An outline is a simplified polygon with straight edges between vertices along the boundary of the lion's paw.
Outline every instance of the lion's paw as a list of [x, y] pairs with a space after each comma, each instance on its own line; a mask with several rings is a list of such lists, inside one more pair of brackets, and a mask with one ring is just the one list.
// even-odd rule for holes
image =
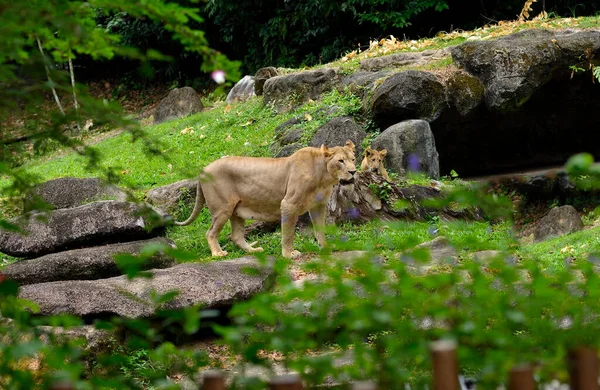
[[288, 258], [292, 258], [292, 259], [300, 257], [302, 254], [302, 253], [296, 250], [292, 250], [289, 254], [283, 254], [283, 257]]
[[213, 253], [212, 256], [215, 257], [223, 257], [228, 255], [228, 252], [226, 251], [221, 250], [221, 251]]

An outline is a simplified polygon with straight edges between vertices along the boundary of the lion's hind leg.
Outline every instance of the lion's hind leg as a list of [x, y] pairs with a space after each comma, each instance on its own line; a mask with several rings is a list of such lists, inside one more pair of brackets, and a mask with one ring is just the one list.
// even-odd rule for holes
[[239, 216], [233, 215], [230, 217], [232, 232], [231, 237], [232, 241], [240, 248], [245, 251], [251, 253], [264, 251], [262, 247], [253, 247], [256, 243], [249, 244], [246, 240], [244, 236], [244, 224], [245, 220]]
[[213, 257], [222, 257], [228, 255], [228, 252], [223, 250], [219, 244], [218, 239], [219, 234], [223, 228], [228, 219], [230, 219], [231, 214], [222, 211], [212, 214], [212, 220], [211, 225], [209, 229], [206, 234], [207, 240]]

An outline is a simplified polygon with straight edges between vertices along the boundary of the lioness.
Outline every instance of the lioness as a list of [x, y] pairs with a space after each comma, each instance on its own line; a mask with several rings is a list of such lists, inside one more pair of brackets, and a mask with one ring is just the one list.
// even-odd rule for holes
[[383, 160], [387, 153], [387, 149], [383, 149], [379, 151], [367, 147], [364, 153], [364, 158], [361, 163], [361, 171], [371, 171], [376, 173], [383, 177], [386, 181], [390, 181], [388, 174], [383, 164]]
[[349, 139], [344, 146], [327, 148], [323, 145], [319, 148], [310, 147], [302, 148], [289, 157], [278, 158], [226, 157], [210, 163], [204, 170], [209, 180], [199, 180], [195, 205], [191, 216], [183, 222], [174, 222], [179, 226], [188, 225], [196, 219], [205, 202], [211, 214], [212, 222], [206, 236], [213, 256], [224, 256], [229, 254], [221, 248], [218, 242], [218, 235], [227, 221], [231, 221], [231, 239], [239, 247], [248, 252], [262, 251], [262, 247], [254, 247], [245, 240], [244, 233], [245, 219], [268, 221], [281, 220], [282, 230], [281, 246], [283, 256], [288, 258], [297, 256], [301, 253], [292, 249], [295, 228], [299, 215], [309, 211], [314, 228], [314, 234], [320, 247], [325, 246], [325, 229], [326, 206], [335, 184], [339, 183], [343, 185], [352, 183], [356, 172], [355, 157], [355, 145]]

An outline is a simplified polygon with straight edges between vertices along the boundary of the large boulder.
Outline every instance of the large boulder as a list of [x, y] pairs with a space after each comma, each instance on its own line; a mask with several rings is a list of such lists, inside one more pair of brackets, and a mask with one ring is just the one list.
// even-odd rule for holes
[[447, 105], [444, 86], [436, 76], [429, 72], [412, 70], [408, 70], [393, 75], [388, 78], [374, 91], [370, 102], [372, 114], [375, 121], [385, 127], [398, 122], [409, 119], [421, 119], [431, 122], [438, 118]]
[[386, 166], [400, 174], [403, 175], [408, 171], [420, 171], [433, 178], [439, 178], [439, 156], [437, 151], [433, 134], [428, 123], [423, 120], [408, 120], [389, 127], [372, 141], [373, 148], [378, 149], [387, 149]]
[[[21, 285], [66, 280], [92, 280], [121, 275], [122, 273], [113, 257], [118, 254], [131, 254], [135, 256], [139, 255], [145, 247], [150, 248], [158, 246], [175, 248], [175, 243], [165, 238], [156, 238], [148, 240], [143, 240], [78, 249], [49, 254], [38, 258], [18, 261], [2, 268], [0, 272]], [[140, 270], [171, 267], [176, 264], [176, 261], [161, 250], [146, 260], [141, 265]]]
[[565, 235], [583, 229], [583, 223], [577, 211], [573, 206], [567, 205], [551, 209], [549, 213], [544, 216], [539, 222], [534, 233], [534, 241], [542, 241], [554, 237]]
[[149, 190], [146, 194], [146, 200], [151, 204], [157, 207], [161, 210], [167, 213], [174, 213], [179, 207], [181, 203], [193, 207], [195, 202], [198, 179], [185, 179], [174, 183]]
[[25, 211], [32, 211], [40, 201], [55, 209], [70, 208], [79, 206], [83, 204], [98, 200], [106, 200], [110, 199], [124, 202], [127, 198], [127, 194], [124, 190], [101, 179], [97, 178], [86, 178], [64, 177], [44, 182], [38, 185], [28, 192], [25, 198], [24, 205]]
[[112, 201], [100, 201], [69, 209], [62, 209], [41, 213], [29, 213], [10, 222], [22, 228], [22, 232], [16, 232], [0, 230], [0, 252], [13, 256], [22, 257], [35, 257], [68, 249], [79, 248], [105, 243], [120, 242], [152, 237], [158, 230], [150, 231], [154, 228], [161, 226], [163, 219], [158, 213], [146, 205], [126, 202]]
[[446, 101], [450, 107], [454, 107], [461, 116], [466, 116], [480, 106], [483, 100], [485, 89], [483, 84], [478, 78], [463, 71], [456, 71], [451, 74], [445, 82], [445, 87]]
[[280, 75], [280, 72], [276, 68], [272, 67], [266, 67], [264, 68], [260, 68], [256, 73], [254, 77], [255, 81], [254, 89], [256, 96], [262, 96], [263, 94], [264, 85], [267, 79]]
[[367, 100], [366, 98], [375, 87], [379, 81], [390, 76], [391, 71], [387, 70], [383, 71], [376, 72], [358, 71], [350, 74], [343, 77], [341, 84], [341, 88], [348, 88], [353, 93], [363, 99], [363, 106]]
[[[152, 303], [154, 294], [163, 294], [174, 291], [179, 293], [175, 298], [164, 304], [159, 308], [176, 310], [198, 305], [205, 309], [216, 309], [225, 308], [238, 301], [246, 300], [270, 287], [272, 268], [263, 266], [251, 255], [237, 259], [217, 261], [206, 263], [185, 263], [169, 268], [152, 270], [153, 278], [137, 278], [129, 280], [124, 276], [88, 281], [61, 281], [28, 285], [21, 287], [19, 297], [35, 302], [38, 306], [40, 315], [70, 314], [87, 318], [95, 318], [116, 315], [131, 318], [146, 318], [154, 316], [155, 308]], [[249, 272], [249, 267], [258, 271]]]
[[352, 117], [344, 116], [332, 119], [316, 131], [309, 143], [309, 146], [319, 147], [323, 144], [328, 147], [339, 146], [344, 146], [347, 140], [351, 140], [356, 146], [356, 153], [357, 161], [361, 155], [362, 157], [362, 149], [361, 144], [363, 140], [367, 135], [360, 125], [357, 124]]
[[334, 69], [326, 68], [316, 70], [299, 72], [286, 75], [273, 77], [266, 80], [263, 88], [264, 100], [265, 104], [272, 104], [279, 111], [285, 111], [310, 100], [317, 100], [321, 94], [330, 90], [337, 86], [339, 82], [337, 73]]
[[160, 102], [154, 113], [154, 124], [161, 123], [168, 120], [179, 118], [200, 112], [202, 111], [204, 107], [199, 96], [193, 88], [189, 87], [182, 87], [173, 90]]
[[255, 80], [253, 76], [245, 75], [241, 80], [237, 82], [234, 86], [229, 92], [226, 98], [226, 103], [231, 103], [241, 101], [245, 101], [257, 95], [254, 90]]
[[292, 118], [283, 123], [275, 128], [274, 131], [275, 136], [270, 148], [271, 153], [276, 157], [285, 157], [289, 156], [302, 147], [302, 143], [303, 129], [301, 125], [303, 121], [300, 117], [292, 117]]
[[553, 78], [555, 72], [568, 70], [568, 66], [581, 63], [581, 57], [588, 52], [591, 58], [600, 54], [600, 31], [587, 30], [555, 32], [541, 29], [528, 29], [493, 40], [479, 41], [468, 41], [450, 49], [454, 62], [484, 82], [486, 88], [484, 101], [488, 107], [499, 111], [514, 110], [521, 106], [542, 86]]

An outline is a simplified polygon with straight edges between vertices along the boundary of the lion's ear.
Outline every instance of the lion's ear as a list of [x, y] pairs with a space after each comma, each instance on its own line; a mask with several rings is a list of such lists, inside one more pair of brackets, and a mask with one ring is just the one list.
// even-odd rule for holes
[[324, 156], [324, 157], [328, 158], [332, 156], [334, 154], [323, 144], [322, 144], [320, 149]]
[[347, 140], [346, 144], [344, 145], [349, 148], [353, 151], [355, 150], [355, 146], [353, 142], [351, 140]]
[[372, 149], [369, 147], [367, 147], [364, 152], [364, 155], [368, 157], [372, 154]]
[[382, 149], [384, 150], [379, 151], [380, 155], [382, 158], [386, 156], [387, 154], [387, 149]]

